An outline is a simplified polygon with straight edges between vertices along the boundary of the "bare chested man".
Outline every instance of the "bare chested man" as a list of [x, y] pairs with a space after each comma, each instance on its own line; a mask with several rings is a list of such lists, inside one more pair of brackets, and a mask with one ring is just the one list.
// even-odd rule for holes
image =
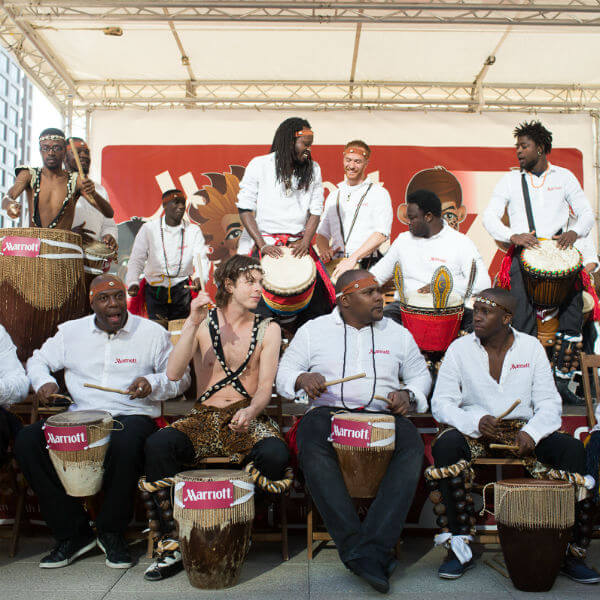
[[158, 557], [145, 572], [146, 580], [157, 581], [173, 575], [182, 569], [181, 556], [167, 494], [158, 490], [172, 484], [173, 476], [207, 456], [228, 457], [235, 462], [246, 463], [251, 461], [259, 472], [270, 480], [282, 478], [290, 456], [277, 425], [263, 413], [270, 400], [277, 368], [281, 339], [280, 327], [269, 318], [263, 318], [253, 313], [261, 297], [262, 273], [258, 259], [236, 255], [220, 266], [214, 276], [217, 284], [216, 307], [209, 310], [211, 299], [206, 293], [201, 293], [192, 301], [190, 315], [183, 326], [181, 336], [169, 359], [166, 375], [174, 381], [181, 377], [193, 358], [198, 390], [202, 392], [190, 414], [149, 437], [146, 444], [146, 480], [140, 481], [140, 488], [149, 493], [145, 501], [153, 507], [149, 510], [150, 525], [159, 539]]
[[[76, 172], [70, 173], [62, 169], [66, 151], [65, 135], [60, 129], [49, 128], [42, 131], [39, 139], [43, 168], [22, 166], [16, 167], [16, 181], [2, 200], [2, 207], [12, 219], [20, 217], [22, 207], [18, 199], [25, 190], [28, 202], [31, 227], [39, 227], [65, 229], [71, 229], [77, 200], [82, 194], [89, 198], [95, 199], [95, 188], [93, 182], [87, 177], [81, 179]], [[109, 203], [96, 204], [106, 217], [112, 217], [113, 213]]]

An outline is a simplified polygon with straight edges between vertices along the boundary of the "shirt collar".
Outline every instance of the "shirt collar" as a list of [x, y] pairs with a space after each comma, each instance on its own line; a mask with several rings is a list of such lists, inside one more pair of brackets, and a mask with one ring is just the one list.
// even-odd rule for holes
[[[511, 330], [514, 336], [514, 340], [513, 343], [508, 350], [509, 351], [517, 345], [520, 339], [524, 334], [511, 327]], [[471, 335], [476, 345], [484, 351], [486, 350], [481, 343], [481, 342], [477, 335], [473, 332], [469, 335]]]
[[442, 221], [442, 227], [440, 231], [436, 234], [427, 238], [423, 237], [418, 237], [411, 233], [410, 234], [413, 239], [418, 240], [428, 241], [438, 239], [445, 235], [449, 230], [449, 226], [443, 218]]
[[342, 187], [349, 191], [359, 190], [369, 185], [371, 182], [367, 176], [362, 182], [356, 185], [352, 186], [348, 184], [346, 179], [345, 179], [341, 182], [338, 184], [338, 188], [342, 188]]
[[166, 222], [164, 215], [161, 217], [161, 221], [163, 226], [166, 231], [178, 231], [183, 228], [185, 227], [185, 215], [179, 225], [173, 226], [168, 225]]
[[[117, 331], [114, 335], [118, 335], [123, 331], [127, 333], [131, 332], [133, 325], [133, 318], [132, 314], [128, 311], [127, 313], [128, 315], [127, 319], [123, 327]], [[107, 332], [97, 327], [95, 320], [95, 316], [93, 313], [89, 318], [90, 328], [91, 333], [100, 333], [104, 334], [109, 335]]]
[[[341, 316], [338, 305], [330, 314], [335, 324], [340, 326], [344, 324], [344, 322]], [[372, 322], [375, 329], [381, 329], [385, 326], [384, 321], [387, 318], [385, 317], [379, 321]], [[365, 327], [358, 331], [368, 328]]]

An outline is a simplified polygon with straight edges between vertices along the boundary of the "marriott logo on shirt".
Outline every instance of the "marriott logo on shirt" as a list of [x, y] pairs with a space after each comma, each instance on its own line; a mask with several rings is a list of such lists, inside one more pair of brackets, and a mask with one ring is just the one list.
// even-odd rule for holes
[[135, 358], [116, 358], [114, 364], [133, 364], [137, 363], [137, 359]]
[[529, 368], [530, 367], [530, 363], [526, 362], [528, 363], [513, 363], [510, 368], [510, 370], [525, 368]]
[[385, 354], [389, 355], [390, 353], [390, 349], [382, 350], [375, 349], [373, 352], [373, 350], [369, 350], [369, 354]]

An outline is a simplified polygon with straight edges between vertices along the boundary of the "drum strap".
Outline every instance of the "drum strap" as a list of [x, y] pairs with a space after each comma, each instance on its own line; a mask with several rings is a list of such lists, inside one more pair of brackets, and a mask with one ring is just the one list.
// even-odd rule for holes
[[344, 245], [344, 251], [345, 253], [347, 243], [350, 237], [356, 222], [358, 214], [365, 198], [374, 183], [370, 182], [366, 190], [360, 199], [358, 204], [355, 210], [352, 222], [349, 230], [347, 236], [344, 233], [344, 228], [342, 219], [340, 211], [340, 193], [338, 188], [336, 200], [336, 210], [340, 226], [340, 228]]
[[526, 179], [526, 175], [523, 171], [521, 181], [524, 200], [526, 214], [530, 233], [536, 230], [533, 216], [529, 191]]

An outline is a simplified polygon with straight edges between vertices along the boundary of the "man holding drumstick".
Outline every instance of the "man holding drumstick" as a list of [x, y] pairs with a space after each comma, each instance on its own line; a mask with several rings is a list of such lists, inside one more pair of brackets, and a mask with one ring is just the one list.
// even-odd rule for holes
[[[342, 274], [336, 283], [337, 307], [331, 314], [310, 321], [299, 329], [282, 358], [277, 377], [277, 391], [283, 397], [291, 399], [302, 389], [310, 397], [310, 407], [297, 428], [299, 463], [314, 501], [345, 565], [379, 592], [389, 591], [389, 578], [396, 563], [392, 551], [400, 536], [420, 476], [423, 457], [423, 443], [415, 427], [406, 417], [410, 412], [426, 412], [431, 378], [424, 359], [410, 333], [401, 326], [383, 315], [383, 298], [376, 280], [367, 270], [350, 270]], [[330, 440], [332, 414], [341, 409], [392, 413], [395, 417], [395, 450], [376, 496], [362, 525], [346, 488], [335, 451]], [[366, 372], [366, 377], [325, 388], [326, 381]]]
[[137, 481], [143, 469], [143, 451], [146, 438], [158, 428], [153, 418], [160, 417], [160, 402], [180, 395], [190, 384], [190, 374], [185, 370], [179, 382], [170, 381], [165, 372], [169, 353], [172, 347], [168, 332], [152, 321], [128, 314], [125, 287], [121, 280], [111, 275], [100, 275], [93, 280], [90, 289], [90, 303], [94, 314], [61, 324], [56, 335], [46, 341], [27, 362], [27, 372], [35, 391], [43, 403], [59, 390], [52, 373], [64, 369], [67, 390], [73, 402], [69, 410], [106, 410], [124, 427], [113, 430], [104, 465], [103, 503], [96, 519], [97, 539], [89, 525], [89, 518], [79, 500], [66, 494], [49, 457], [43, 430], [43, 420], [25, 427], [16, 438], [15, 453], [24, 474], [39, 500], [43, 515], [57, 542], [56, 547], [40, 561], [40, 568], [54, 568], [66, 566], [97, 545], [106, 553], [106, 565], [113, 568], [128, 568], [133, 562], [123, 535], [132, 516]]
[[[585, 450], [582, 443], [570, 435], [558, 432], [561, 425], [561, 401], [553, 381], [549, 363], [543, 348], [535, 337], [516, 331], [511, 324], [517, 301], [508, 291], [500, 288], [489, 288], [474, 297], [474, 332], [454, 341], [448, 349], [439, 372], [431, 404], [433, 417], [440, 425], [440, 432], [433, 443], [432, 452], [436, 464], [425, 471], [434, 507], [445, 506], [444, 510], [434, 508], [442, 533], [436, 537], [436, 545], [444, 545], [449, 552], [438, 572], [441, 578], [456, 579], [474, 564], [468, 542], [472, 540], [475, 511], [464, 489], [470, 485], [470, 460], [490, 455], [494, 443], [523, 459], [528, 470], [539, 475], [552, 469], [561, 470], [560, 477], [542, 475], [543, 478], [564, 478], [562, 474], [579, 476], [578, 490], [584, 498], [593, 486], [594, 478], [583, 479], [586, 472]], [[583, 560], [591, 531], [591, 501], [584, 499], [576, 504], [573, 538], [561, 572], [580, 583], [600, 583], [600, 575], [585, 565]]]

